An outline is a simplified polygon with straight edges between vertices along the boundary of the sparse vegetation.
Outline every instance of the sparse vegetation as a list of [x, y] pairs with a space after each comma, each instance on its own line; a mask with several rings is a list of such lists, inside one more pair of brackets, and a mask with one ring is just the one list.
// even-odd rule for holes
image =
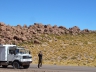
[[96, 66], [96, 45], [95, 47], [96, 43], [96, 33], [89, 33], [91, 34], [76, 35], [77, 36], [69, 35], [59, 35], [61, 36], [55, 35], [47, 35], [47, 37], [44, 35], [42, 35], [42, 36], [44, 40], [43, 42], [42, 40], [42, 44], [24, 43], [21, 45], [27, 47], [29, 50], [30, 48], [31, 53], [33, 57], [33, 64], [36, 64], [38, 61], [38, 57], [37, 55], [40, 50], [43, 52], [43, 63], [46, 64], [50, 64], [65, 65], [72, 65], [87, 66]]

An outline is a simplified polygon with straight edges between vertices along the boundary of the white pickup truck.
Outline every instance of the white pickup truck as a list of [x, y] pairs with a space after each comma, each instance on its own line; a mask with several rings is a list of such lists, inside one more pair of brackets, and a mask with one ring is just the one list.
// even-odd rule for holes
[[32, 57], [30, 53], [31, 52], [22, 47], [19, 47], [15, 45], [0, 45], [0, 66], [4, 67], [5, 69], [8, 65], [12, 65], [14, 67], [12, 68], [19, 69], [21, 67], [25, 68], [25, 69], [29, 68], [30, 64], [31, 62], [32, 64]]

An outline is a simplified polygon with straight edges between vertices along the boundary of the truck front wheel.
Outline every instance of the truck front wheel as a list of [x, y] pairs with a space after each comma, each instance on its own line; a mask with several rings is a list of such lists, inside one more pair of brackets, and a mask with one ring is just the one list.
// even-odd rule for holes
[[20, 67], [20, 66], [19, 62], [15, 62], [17, 61], [13, 62], [13, 68], [15, 69], [19, 69]]
[[30, 65], [24, 65], [23, 68], [25, 69], [29, 68]]

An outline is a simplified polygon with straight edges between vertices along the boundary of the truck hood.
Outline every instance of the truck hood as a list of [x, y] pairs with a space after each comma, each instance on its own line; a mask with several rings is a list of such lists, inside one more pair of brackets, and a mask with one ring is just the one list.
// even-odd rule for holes
[[19, 56], [32, 56], [29, 54], [16, 54]]

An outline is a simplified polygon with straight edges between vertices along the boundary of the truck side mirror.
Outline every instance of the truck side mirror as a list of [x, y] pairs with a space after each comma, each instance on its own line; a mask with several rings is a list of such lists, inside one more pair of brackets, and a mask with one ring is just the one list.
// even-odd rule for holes
[[14, 50], [14, 55], [16, 55], [16, 52]]
[[30, 50], [29, 53], [30, 54], [31, 54]]

